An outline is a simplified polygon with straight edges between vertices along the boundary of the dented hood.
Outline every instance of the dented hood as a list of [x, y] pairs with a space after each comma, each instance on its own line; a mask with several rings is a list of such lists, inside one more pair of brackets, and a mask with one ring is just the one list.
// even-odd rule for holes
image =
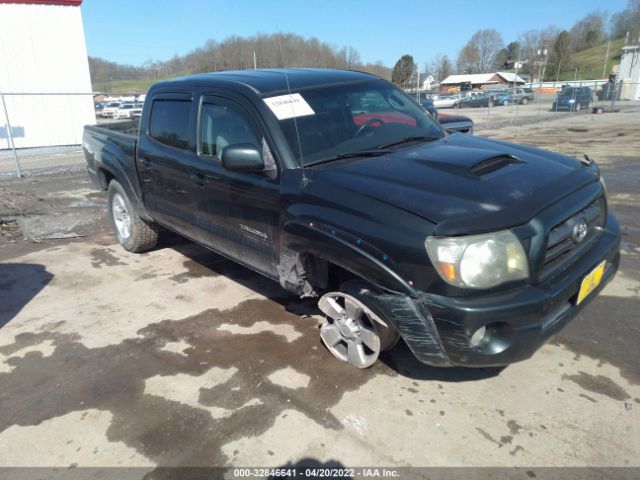
[[394, 206], [422, 217], [436, 224], [436, 235], [450, 235], [476, 233], [521, 225], [532, 219], [537, 213], [557, 200], [598, 179], [598, 170], [595, 164], [588, 166], [574, 158], [530, 147], [491, 140], [475, 136], [456, 134], [414, 147], [406, 147], [380, 157], [354, 159], [332, 163], [315, 169], [310, 176], [311, 182], [325, 182]]

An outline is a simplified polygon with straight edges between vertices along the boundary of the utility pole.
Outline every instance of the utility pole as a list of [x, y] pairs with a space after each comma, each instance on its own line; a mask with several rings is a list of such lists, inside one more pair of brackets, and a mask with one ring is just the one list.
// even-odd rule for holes
[[609, 40], [607, 44], [607, 47], [605, 55], [604, 62], [602, 77], [600, 78], [605, 78], [608, 60], [608, 57], [610, 49], [610, 45], [611, 41]]
[[257, 69], [257, 66], [256, 53], [257, 52], [253, 51], [253, 57], [254, 69]]

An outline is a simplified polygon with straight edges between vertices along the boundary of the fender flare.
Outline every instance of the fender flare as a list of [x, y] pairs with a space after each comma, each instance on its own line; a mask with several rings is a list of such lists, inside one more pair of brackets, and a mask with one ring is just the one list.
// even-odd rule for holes
[[419, 297], [417, 291], [400, 275], [394, 270], [394, 262], [389, 257], [372, 245], [348, 233], [321, 223], [310, 221], [293, 220], [288, 222], [283, 226], [280, 242], [280, 257], [278, 272], [281, 285], [285, 288], [290, 290], [292, 285], [301, 280], [298, 276], [297, 266], [301, 255], [309, 254], [338, 266], [369, 282], [382, 290], [403, 294], [415, 298]]
[[[115, 180], [119, 182], [122, 186], [131, 202], [134, 203], [139, 215], [146, 221], [154, 221], [147, 211], [140, 197], [136, 192], [129, 174], [116, 159], [109, 161], [109, 159], [105, 162], [104, 156], [106, 152], [98, 152], [94, 158], [96, 173], [101, 187], [104, 191], [108, 189], [108, 183], [103, 183], [102, 172], [106, 172]], [[107, 156], [111, 158], [111, 154], [107, 153]]]

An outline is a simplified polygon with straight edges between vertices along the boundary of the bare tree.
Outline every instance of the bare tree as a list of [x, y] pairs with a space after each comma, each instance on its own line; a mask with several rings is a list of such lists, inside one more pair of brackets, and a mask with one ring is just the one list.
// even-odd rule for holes
[[577, 51], [594, 46], [600, 43], [604, 40], [606, 35], [605, 28], [607, 22], [608, 14], [602, 10], [597, 10], [588, 14], [575, 24], [569, 31], [572, 43], [571, 46], [572, 51]]
[[458, 73], [479, 73], [479, 61], [480, 55], [477, 46], [469, 42], [462, 48], [459, 54], [456, 62]]
[[462, 49], [458, 57], [458, 69], [470, 73], [481, 73], [489, 71], [494, 64], [498, 52], [503, 48], [504, 44], [501, 34], [494, 29], [484, 29], [476, 32]]
[[428, 68], [431, 74], [439, 81], [443, 80], [453, 73], [453, 65], [451, 61], [447, 55], [438, 54], [431, 63]]
[[628, 0], [627, 8], [621, 12], [614, 14], [611, 18], [611, 36], [615, 38], [625, 37], [628, 33], [632, 42], [637, 41], [640, 36], [640, 0]]

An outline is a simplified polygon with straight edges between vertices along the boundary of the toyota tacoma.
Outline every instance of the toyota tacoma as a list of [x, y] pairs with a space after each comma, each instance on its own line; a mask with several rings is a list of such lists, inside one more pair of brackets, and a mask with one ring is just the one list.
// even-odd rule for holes
[[578, 159], [536, 148], [457, 133], [449, 134], [419, 105], [388, 81], [366, 73], [317, 69], [278, 69], [198, 74], [153, 84], [144, 105], [137, 132], [87, 125], [82, 139], [89, 175], [97, 187], [107, 192], [109, 217], [119, 244], [132, 253], [154, 248], [161, 225], [278, 282], [287, 292], [316, 299], [327, 320], [319, 330], [321, 340], [335, 357], [362, 369], [372, 365], [381, 353], [403, 340], [421, 363], [437, 366], [501, 366], [530, 357], [545, 341], [575, 317], [613, 277], [619, 264], [620, 229], [607, 206], [607, 192], [598, 167], [589, 157]]

